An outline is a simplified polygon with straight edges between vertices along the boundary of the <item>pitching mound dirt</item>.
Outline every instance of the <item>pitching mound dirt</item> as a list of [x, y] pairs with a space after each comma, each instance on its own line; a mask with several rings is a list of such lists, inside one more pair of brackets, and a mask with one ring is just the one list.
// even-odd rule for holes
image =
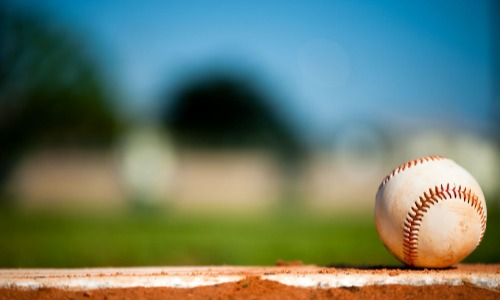
[[500, 265], [460, 265], [456, 267], [444, 270], [420, 270], [380, 267], [357, 268], [341, 267], [324, 268], [312, 266], [242, 267], [213, 267], [86, 269], [64, 270], [0, 270], [0, 299], [191, 299], [368, 299], [500, 299]]

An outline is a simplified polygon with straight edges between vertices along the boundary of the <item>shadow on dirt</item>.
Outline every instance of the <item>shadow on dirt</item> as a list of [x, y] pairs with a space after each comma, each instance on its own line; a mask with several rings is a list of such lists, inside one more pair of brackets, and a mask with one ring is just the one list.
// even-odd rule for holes
[[[374, 265], [352, 264], [347, 264], [340, 263], [336, 264], [331, 264], [324, 266], [328, 268], [343, 269], [349, 269], [372, 270], [425, 270], [429, 268], [425, 268], [411, 267], [403, 265]], [[449, 267], [440, 269], [441, 270], [448, 270], [455, 269], [458, 267], [454, 266]]]

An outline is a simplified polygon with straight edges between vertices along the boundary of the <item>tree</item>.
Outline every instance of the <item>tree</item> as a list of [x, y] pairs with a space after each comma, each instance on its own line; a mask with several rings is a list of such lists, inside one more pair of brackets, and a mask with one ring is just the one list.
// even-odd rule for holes
[[50, 25], [39, 17], [8, 11], [5, 6], [0, 6], [0, 184], [4, 181], [20, 155], [27, 149], [43, 145], [105, 145], [111, 141], [119, 129], [119, 122], [112, 108], [110, 100], [94, 57], [87, 50], [82, 42], [69, 32]]
[[301, 143], [292, 127], [285, 119], [283, 114], [272, 103], [272, 99], [260, 91], [246, 79], [226, 73], [208, 72], [206, 76], [189, 82], [180, 88], [173, 95], [165, 97], [164, 101], [171, 104], [164, 109], [162, 119], [164, 124], [172, 134], [175, 141], [182, 146], [213, 148], [233, 148], [256, 147], [266, 148], [277, 152], [286, 158], [297, 156], [301, 150]]

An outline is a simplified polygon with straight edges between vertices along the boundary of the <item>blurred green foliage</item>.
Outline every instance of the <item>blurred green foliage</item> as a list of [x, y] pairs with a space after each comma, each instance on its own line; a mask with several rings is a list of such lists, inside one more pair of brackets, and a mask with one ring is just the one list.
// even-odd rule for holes
[[[328, 265], [400, 265], [382, 245], [376, 232], [372, 215], [335, 214], [329, 217], [295, 212], [277, 212], [251, 216], [233, 215], [206, 216], [162, 214], [143, 214], [139, 213], [108, 216], [71, 216], [59, 214], [21, 213], [3, 209], [0, 215], [0, 268], [30, 267], [71, 267], [177, 265], [274, 265], [277, 260], [300, 260], [307, 264]], [[489, 211], [488, 228], [483, 241], [473, 254], [467, 258], [467, 262], [500, 263], [497, 237], [500, 230], [500, 209]]]
[[111, 93], [107, 87], [106, 81], [95, 57], [82, 39], [72, 32], [49, 23], [41, 17], [23, 14], [8, 10], [0, 4], [0, 145], [0, 184], [22, 153], [31, 148], [39, 146], [96, 145], [107, 145], [115, 137], [119, 127], [119, 121], [112, 107]]
[[263, 148], [269, 150], [273, 150], [283, 158], [293, 160], [300, 159], [304, 146], [295, 129], [269, 93], [261, 87], [249, 76], [245, 76], [232, 72], [216, 70], [208, 70], [201, 76], [195, 76], [181, 85], [178, 89], [164, 97], [163, 101], [166, 105], [163, 110], [162, 121], [164, 125], [172, 134], [177, 144], [183, 146], [202, 148]]

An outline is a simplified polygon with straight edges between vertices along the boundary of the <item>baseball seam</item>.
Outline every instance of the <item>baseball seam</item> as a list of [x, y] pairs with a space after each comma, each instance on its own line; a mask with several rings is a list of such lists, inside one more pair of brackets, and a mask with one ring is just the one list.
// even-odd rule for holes
[[379, 187], [379, 189], [386, 185], [389, 180], [396, 175], [404, 170], [425, 162], [440, 160], [442, 160], [446, 159], [445, 157], [436, 155], [430, 155], [432, 156], [428, 156], [413, 160], [407, 162], [394, 169], [390, 174], [386, 176]]
[[423, 216], [431, 207], [441, 201], [453, 199], [461, 199], [475, 209], [481, 219], [481, 232], [477, 244], [478, 246], [484, 235], [486, 228], [486, 215], [478, 196], [469, 188], [463, 187], [459, 185], [458, 187], [454, 186], [451, 188], [449, 183], [445, 185], [436, 186], [433, 188], [429, 188], [428, 192], [424, 192], [414, 204], [408, 213], [404, 223], [403, 244], [403, 249], [404, 261], [413, 267], [418, 257], [418, 239], [419, 231]]

